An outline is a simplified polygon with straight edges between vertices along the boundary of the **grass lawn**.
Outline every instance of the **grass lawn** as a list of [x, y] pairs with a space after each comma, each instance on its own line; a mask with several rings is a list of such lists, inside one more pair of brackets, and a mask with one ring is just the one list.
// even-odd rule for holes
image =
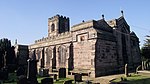
[[127, 82], [129, 84], [150, 84], [150, 76], [146, 76], [134, 74], [130, 74], [132, 75], [129, 77], [122, 77], [123, 80], [120, 79], [122, 78], [118, 78], [112, 81], [113, 82]]
[[9, 73], [8, 80], [4, 80], [3, 83], [4, 84], [16, 84], [17, 78], [16, 73]]
[[[71, 80], [73, 79], [67, 78], [60, 78], [56, 81], [54, 81], [54, 84], [62, 84], [66, 81]], [[39, 84], [40, 82], [41, 84], [41, 80], [45, 78], [48, 78], [46, 77], [38, 77], [37, 79]]]
[[63, 84], [65, 82], [63, 81], [73, 80], [69, 78], [62, 78], [60, 79], [59, 80], [54, 82], [56, 84]]
[[[4, 84], [17, 84], [17, 78], [16, 73], [9, 73], [9, 75], [8, 80], [4, 80], [3, 83]], [[73, 80], [69, 78], [61, 78], [56, 81], [54, 81], [54, 84], [63, 84], [65, 82], [63, 81]], [[39, 83], [41, 83], [41, 80], [48, 77], [37, 77], [38, 84]], [[0, 84], [1, 84], [1, 83], [0, 82]]]

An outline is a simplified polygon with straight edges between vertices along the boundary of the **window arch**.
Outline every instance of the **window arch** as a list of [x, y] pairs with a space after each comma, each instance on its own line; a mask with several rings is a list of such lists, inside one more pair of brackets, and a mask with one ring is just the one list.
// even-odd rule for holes
[[48, 48], [46, 50], [46, 61], [45, 59], [46, 63], [46, 66], [49, 67], [50, 67], [50, 61], [52, 57], [52, 49]]
[[64, 46], [60, 46], [58, 49], [59, 59], [58, 57], [59, 61], [59, 65], [61, 66], [65, 66], [66, 62], [66, 50]]
[[55, 29], [55, 27], [54, 22], [51, 26], [51, 31], [52, 33]]

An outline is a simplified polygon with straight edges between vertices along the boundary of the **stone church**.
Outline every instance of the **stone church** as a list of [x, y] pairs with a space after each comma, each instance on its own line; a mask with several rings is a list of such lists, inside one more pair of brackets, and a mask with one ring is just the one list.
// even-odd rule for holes
[[128, 63], [129, 70], [134, 70], [137, 66], [141, 64], [141, 61], [139, 45], [139, 39], [136, 35], [135, 33], [130, 31], [130, 27], [126, 21], [123, 15], [123, 11], [122, 10], [122, 14], [119, 18], [107, 21], [105, 19], [103, 14], [101, 20], [96, 20], [82, 21], [81, 23], [74, 25], [70, 28], [69, 18], [64, 16], [57, 15], [50, 18], [48, 18], [48, 36], [41, 38], [43, 39], [36, 40], [34, 44], [30, 45], [29, 46], [29, 57], [34, 60], [37, 60], [37, 68], [38, 70], [42, 68], [47, 69], [48, 69], [50, 74], [54, 70], [58, 71], [58, 69], [62, 68], [66, 68], [66, 73], [88, 73], [91, 77], [95, 77], [117, 73], [124, 71], [124, 65]]

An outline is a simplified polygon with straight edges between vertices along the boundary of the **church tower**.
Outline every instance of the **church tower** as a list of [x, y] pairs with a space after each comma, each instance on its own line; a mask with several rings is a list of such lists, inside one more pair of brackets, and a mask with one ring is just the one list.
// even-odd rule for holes
[[48, 18], [48, 37], [57, 35], [58, 34], [63, 33], [69, 31], [70, 27], [69, 20], [70, 19], [65, 17], [58, 15], [55, 16], [50, 18]]

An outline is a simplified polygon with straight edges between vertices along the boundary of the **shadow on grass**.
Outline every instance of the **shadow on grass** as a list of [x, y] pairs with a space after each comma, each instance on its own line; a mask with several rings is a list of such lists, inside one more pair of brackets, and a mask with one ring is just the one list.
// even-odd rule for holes
[[129, 80], [129, 84], [150, 84], [150, 78], [145, 78], [145, 79], [133, 80]]
[[55, 84], [62, 84], [66, 81], [74, 81], [72, 79], [68, 78], [62, 78], [58, 79], [58, 80], [53, 83]]
[[[140, 79], [136, 80], [132, 79], [134, 80], [128, 80], [128, 79], [125, 81], [113, 82], [113, 79], [111, 83], [110, 81], [110, 84], [150, 84], [150, 78], [143, 78], [145, 79]], [[115, 80], [115, 79], [114, 78], [114, 80]]]
[[[73, 81], [73, 79], [67, 78], [60, 78], [56, 80], [54, 80], [54, 84], [62, 84], [66, 81]], [[37, 77], [38, 83], [41, 84], [41, 80], [45, 78], [51, 78], [49, 77]]]
[[7, 80], [3, 80], [3, 83], [1, 84], [16, 84], [17, 80], [17, 78], [16, 73], [9, 73], [8, 79]]

